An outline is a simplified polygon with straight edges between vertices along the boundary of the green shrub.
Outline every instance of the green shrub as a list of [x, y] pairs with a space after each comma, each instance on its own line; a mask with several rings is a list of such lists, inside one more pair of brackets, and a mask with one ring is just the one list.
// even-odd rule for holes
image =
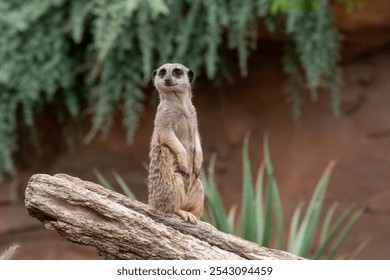
[[[282, 249], [306, 258], [321, 259], [333, 259], [363, 211], [362, 209], [354, 211], [350, 208], [345, 209], [337, 220], [333, 222], [333, 217], [337, 204], [335, 203], [329, 208], [321, 225], [320, 222], [324, 199], [333, 168], [335, 162], [331, 162], [324, 172], [317, 185], [306, 209], [303, 214], [303, 203], [298, 204], [294, 212], [288, 234], [285, 239], [284, 216], [283, 209], [271, 159], [267, 139], [265, 139], [263, 147], [264, 160], [259, 169], [255, 178], [251, 175], [251, 167], [248, 148], [249, 141], [246, 137], [243, 148], [243, 180], [242, 201], [240, 210], [241, 216], [236, 219], [236, 210], [233, 206], [228, 215], [223, 203], [214, 180], [214, 173], [215, 157], [211, 160], [208, 170], [208, 175], [203, 177], [207, 203], [204, 219], [215, 225], [220, 230], [237, 235], [266, 247]], [[366, 245], [367, 239], [357, 247], [354, 252], [343, 256], [345, 258], [356, 258]], [[287, 240], [287, 246], [283, 245]]]

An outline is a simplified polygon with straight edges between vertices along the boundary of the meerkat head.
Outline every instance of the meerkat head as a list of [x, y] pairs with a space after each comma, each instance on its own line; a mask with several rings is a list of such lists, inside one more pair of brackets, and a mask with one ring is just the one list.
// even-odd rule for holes
[[167, 94], [175, 93], [176, 94], [181, 93], [185, 93], [190, 92], [190, 87], [191, 89], [190, 83], [192, 82], [194, 75], [193, 71], [185, 67], [184, 65], [176, 63], [166, 63], [161, 66], [153, 72], [153, 82], [155, 86], [160, 93]]

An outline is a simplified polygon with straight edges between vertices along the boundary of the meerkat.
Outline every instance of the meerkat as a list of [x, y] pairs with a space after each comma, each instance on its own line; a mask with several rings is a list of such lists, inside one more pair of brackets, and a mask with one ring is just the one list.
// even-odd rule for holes
[[153, 72], [153, 83], [159, 93], [159, 103], [154, 122], [154, 128], [150, 145], [150, 163], [148, 181], [148, 203], [152, 208], [165, 213], [175, 213], [185, 221], [196, 224], [202, 214], [204, 201], [204, 189], [199, 176], [203, 160], [203, 156], [198, 128], [197, 114], [191, 100], [192, 98], [191, 85], [194, 75], [193, 71], [180, 64], [166, 63]]

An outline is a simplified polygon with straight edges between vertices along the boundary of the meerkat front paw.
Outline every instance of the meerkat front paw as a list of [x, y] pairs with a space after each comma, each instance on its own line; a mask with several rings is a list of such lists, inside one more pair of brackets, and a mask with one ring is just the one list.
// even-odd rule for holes
[[196, 150], [194, 161], [194, 170], [193, 170], [195, 175], [198, 175], [194, 177], [197, 179], [199, 177], [203, 160], [203, 156], [201, 151], [199, 148], [197, 152]]
[[178, 158], [178, 171], [187, 181], [189, 178], [190, 174], [187, 161], [185, 159], [187, 158], [185, 157], [181, 158]]
[[201, 171], [201, 163], [202, 162], [198, 163], [195, 161], [192, 174], [191, 174], [192, 176], [195, 180], [199, 178]]
[[182, 218], [183, 220], [192, 224], [197, 224], [197, 218], [190, 212], [179, 209], [180, 210], [177, 210], [176, 214]]

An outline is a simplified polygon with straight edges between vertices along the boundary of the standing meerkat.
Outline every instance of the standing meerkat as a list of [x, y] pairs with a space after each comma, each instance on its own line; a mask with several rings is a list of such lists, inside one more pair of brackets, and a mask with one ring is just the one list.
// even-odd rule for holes
[[154, 129], [150, 146], [150, 163], [148, 181], [148, 204], [153, 208], [164, 213], [175, 213], [186, 221], [195, 224], [202, 214], [204, 201], [204, 189], [199, 177], [203, 157], [198, 128], [197, 115], [191, 100], [192, 94], [190, 84], [194, 76], [193, 71], [180, 64], [166, 63], [153, 72], [153, 82], [159, 93], [160, 100], [154, 122]]

